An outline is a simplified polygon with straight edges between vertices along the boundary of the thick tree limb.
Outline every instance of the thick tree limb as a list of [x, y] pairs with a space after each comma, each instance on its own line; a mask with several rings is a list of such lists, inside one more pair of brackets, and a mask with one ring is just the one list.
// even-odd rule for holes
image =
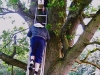
[[[61, 30], [61, 34], [65, 33], [66, 32], [67, 32], [69, 26], [72, 27], [74, 21], [75, 22], [79, 16], [80, 15], [81, 15], [85, 7], [90, 3], [91, 3], [92, 0], [87, 0], [83, 2], [79, 0], [77, 1], [74, 0], [71, 5], [70, 8], [74, 7], [72, 6], [78, 7], [78, 8], [74, 10], [70, 10], [69, 13], [69, 14], [66, 21]], [[76, 5], [79, 3], [80, 3], [80, 5]]]
[[[14, 5], [15, 6], [19, 8], [17, 9], [16, 9], [13, 11], [7, 8], [0, 8], [0, 15], [5, 15], [9, 13], [17, 13], [24, 19], [26, 20], [24, 21], [29, 21], [29, 19], [32, 20], [34, 19], [34, 14], [33, 14], [29, 12], [30, 10], [29, 11], [25, 6], [24, 8], [22, 4], [19, 0], [18, 4]], [[25, 9], [27, 9], [28, 11], [26, 13]]]
[[5, 54], [1, 52], [0, 53], [0, 59], [1, 59], [7, 63], [8, 64], [16, 66], [21, 68], [25, 70], [26, 70], [27, 66], [26, 63], [20, 61], [16, 59], [12, 58], [9, 56], [8, 56]]
[[[60, 33], [61, 39], [63, 42], [64, 40], [63, 41], [62, 37], [66, 35], [72, 36], [70, 35], [74, 36], [76, 32], [76, 30], [78, 26], [80, 23], [80, 18], [79, 18], [81, 14], [82, 16], [82, 13], [85, 7], [90, 3], [91, 3], [92, 0], [85, 1], [83, 2], [79, 0], [78, 1], [74, 0], [71, 4], [70, 8], [77, 7], [79, 7], [73, 10], [69, 10], [69, 13], [65, 22], [61, 29]], [[68, 40], [69, 44], [69, 46], [71, 46], [72, 48], [74, 40], [72, 39], [73, 40]], [[78, 4], [79, 4], [79, 5], [78, 6]]]
[[[23, 15], [24, 19], [26, 19], [24, 16], [26, 16], [32, 19], [34, 19], [34, 15], [29, 12], [29, 10], [27, 8], [23, 7], [23, 6], [19, 0], [17, 7], [18, 5], [18, 11], [16, 12], [20, 13], [21, 17]], [[25, 10], [26, 8], [28, 11], [26, 13]]]
[[[38, 4], [37, 3], [38, 0], [31, 0], [30, 4], [31, 3], [30, 9], [26, 12], [24, 10], [28, 8], [23, 7], [20, 1], [18, 3], [18, 8], [17, 12], [23, 19], [24, 17], [24, 19], [28, 24], [29, 26], [33, 24], [34, 23], [34, 19], [36, 8]], [[35, 4], [32, 4], [33, 3]]]

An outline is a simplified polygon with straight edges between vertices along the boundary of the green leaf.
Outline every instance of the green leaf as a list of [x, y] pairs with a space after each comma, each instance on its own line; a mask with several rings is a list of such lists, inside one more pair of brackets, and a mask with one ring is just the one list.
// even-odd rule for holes
[[100, 5], [99, 4], [98, 9], [100, 9]]
[[0, 6], [4, 3], [0, 0]]
[[16, 3], [20, 0], [10, 0], [8, 1], [12, 4], [18, 4]]
[[52, 25], [51, 24], [47, 24], [46, 27], [49, 31], [52, 27]]

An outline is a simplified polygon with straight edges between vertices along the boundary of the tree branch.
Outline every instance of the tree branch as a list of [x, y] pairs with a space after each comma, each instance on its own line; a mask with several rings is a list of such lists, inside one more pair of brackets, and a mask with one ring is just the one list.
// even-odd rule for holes
[[97, 48], [93, 50], [88, 52], [88, 53], [84, 59], [85, 61], [87, 59], [90, 54], [97, 51], [98, 49], [100, 52], [100, 48]]
[[95, 14], [91, 14], [87, 15], [83, 14], [81, 15], [85, 18], [90, 18], [94, 17]]
[[[91, 3], [92, 0], [85, 1], [83, 2], [79, 0], [78, 1], [74, 0], [73, 1], [71, 4], [70, 8], [77, 7], [79, 8], [77, 8], [73, 10], [73, 9], [69, 11], [69, 13], [67, 17], [66, 21], [62, 27], [60, 32], [60, 36], [61, 38], [66, 35], [70, 35], [68, 36], [72, 35], [75, 35], [76, 31], [77, 28], [80, 23], [80, 19], [79, 18], [81, 14], [82, 16], [82, 13], [85, 7], [90, 3]], [[73, 45], [74, 40], [70, 40], [69, 38], [68, 42], [70, 47], [74, 46]], [[79, 5], [78, 6], [78, 4], [79, 4]]]
[[26, 70], [27, 64], [16, 59], [12, 58], [9, 56], [1, 52], [0, 53], [0, 59], [1, 59], [7, 63], [8, 64], [16, 66], [21, 68], [25, 70]]
[[[34, 15], [32, 15], [27, 8], [23, 7], [24, 6], [20, 3], [22, 2], [18, 2], [18, 4], [17, 5], [19, 10], [18, 11], [26, 16], [31, 18], [32, 20], [34, 17]], [[28, 11], [26, 13], [25, 9], [27, 9]]]
[[[23, 6], [20, 1], [19, 1], [17, 5], [18, 7], [18, 11], [16, 11], [22, 15], [23, 13], [23, 15], [28, 17], [32, 19], [34, 19], [34, 15], [32, 15], [27, 8], [23, 7]], [[27, 9], [28, 11], [26, 13], [25, 9]]]
[[80, 65], [81, 64], [78, 65], [73, 68], [72, 67], [70, 71], [77, 71], [77, 70]]
[[76, 59], [76, 62], [80, 64], [84, 63], [92, 65], [98, 68], [99, 70], [100, 68], [100, 66], [97, 65], [91, 62], [89, 62], [85, 60], [80, 60]]
[[92, 65], [98, 68], [99, 70], [100, 68], [100, 66], [94, 63], [86, 61], [86, 60], [90, 54], [98, 50], [100, 51], [100, 48], [97, 48], [93, 50], [88, 52], [88, 53], [84, 59], [85, 60], [82, 60], [76, 59], [76, 62], [80, 64], [85, 63]]
[[30, 28], [28, 28], [17, 32], [13, 34], [10, 34], [13, 36], [10, 37], [10, 41], [5, 45], [0, 49], [2, 50], [3, 49], [8, 45], [9, 45], [12, 40], [12, 39], [15, 35], [24, 31], [28, 29]]
[[[73, 24], [73, 20], [75, 22], [77, 19], [82, 13], [84, 9], [88, 4], [89, 6], [89, 2], [90, 4], [92, 0], [89, 0], [82, 2], [80, 0], [76, 2], [75, 0], [74, 0], [71, 5], [70, 8], [75, 7], [73, 6], [77, 7], [78, 7], [78, 8], [74, 10], [70, 10], [68, 16], [67, 20], [66, 21], [61, 30], [61, 34], [65, 32], [67, 32], [68, 28], [68, 26], [71, 26], [71, 28]], [[77, 4], [80, 3], [80, 5]]]
[[92, 41], [94, 42], [89, 42], [85, 43], [85, 45], [96, 44], [100, 45], [100, 42], [96, 41]]
[[0, 15], [5, 15], [9, 13], [17, 13], [17, 12], [10, 10], [7, 8], [1, 8], [0, 6]]
[[83, 22], [84, 18], [83, 18], [82, 14], [78, 17], [80, 18], [80, 22], [84, 31], [85, 28], [85, 23]]
[[[65, 59], [64, 62], [67, 62], [65, 64], [68, 64], [68, 66], [65, 67], [65, 65], [64, 65], [64, 67], [62, 67], [63, 69], [67, 69], [67, 71], [69, 70], [67, 68], [69, 68], [69, 65], [72, 65], [75, 61], [77, 57], [81, 54], [82, 51], [84, 50], [84, 48], [86, 47], [86, 45], [84, 45], [85, 42], [90, 42], [90, 40], [92, 39], [93, 36], [93, 37], [96, 31], [96, 32], [100, 25], [100, 21], [99, 20], [100, 20], [100, 10], [97, 11], [96, 15], [92, 18], [92, 20], [88, 23], [88, 25], [82, 34], [81, 35], [75, 45], [72, 47], [65, 57]], [[96, 66], [93, 64], [94, 66]], [[73, 58], [72, 55], [73, 55]], [[64, 63], [63, 63], [64, 64]], [[71, 68], [71, 67], [70, 68]]]
[[15, 34], [14, 39], [13, 49], [13, 53], [9, 56], [13, 58], [16, 54], [16, 36]]

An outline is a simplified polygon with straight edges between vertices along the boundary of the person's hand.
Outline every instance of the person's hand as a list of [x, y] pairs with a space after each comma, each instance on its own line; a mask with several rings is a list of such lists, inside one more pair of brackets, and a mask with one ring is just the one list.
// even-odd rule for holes
[[45, 15], [46, 15], [46, 7], [43, 7], [42, 10], [42, 14]]
[[47, 9], [43, 6], [42, 11], [43, 12]]

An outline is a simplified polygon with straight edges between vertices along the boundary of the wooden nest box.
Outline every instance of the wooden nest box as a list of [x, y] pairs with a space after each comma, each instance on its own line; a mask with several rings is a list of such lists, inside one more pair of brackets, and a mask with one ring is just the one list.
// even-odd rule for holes
[[44, 0], [38, 0], [38, 9], [42, 9], [44, 4]]

